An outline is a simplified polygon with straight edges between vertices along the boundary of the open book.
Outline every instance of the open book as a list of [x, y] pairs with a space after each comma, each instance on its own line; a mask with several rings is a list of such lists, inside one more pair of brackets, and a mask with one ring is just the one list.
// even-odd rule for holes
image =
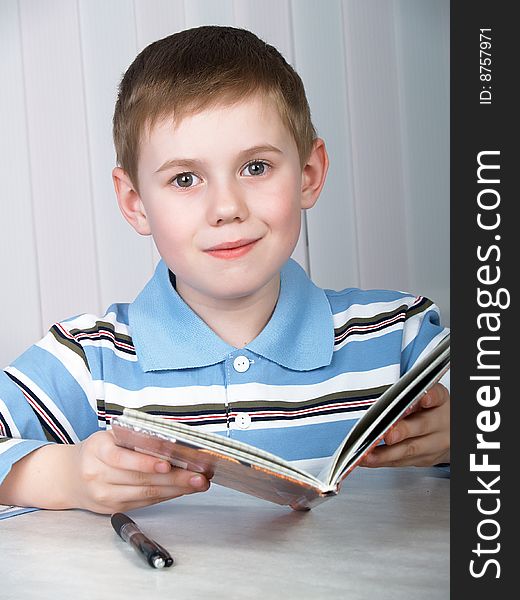
[[298, 510], [308, 509], [339, 493], [341, 483], [371, 449], [380, 442], [389, 429], [402, 417], [410, 411], [420, 396], [442, 377], [450, 366], [450, 335], [448, 334], [428, 355], [420, 360], [406, 373], [383, 393], [349, 432], [327, 464], [317, 477], [276, 456], [244, 443], [213, 433], [204, 432], [196, 427], [172, 421], [132, 409], [124, 409], [123, 414], [112, 418], [112, 429], [118, 445], [166, 459], [174, 465], [205, 474], [212, 482]]

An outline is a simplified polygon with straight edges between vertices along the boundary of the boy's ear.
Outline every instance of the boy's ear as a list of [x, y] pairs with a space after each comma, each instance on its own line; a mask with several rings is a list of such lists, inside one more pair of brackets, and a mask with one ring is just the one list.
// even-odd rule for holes
[[119, 207], [124, 217], [137, 232], [142, 235], [150, 235], [151, 233], [146, 213], [138, 192], [127, 173], [121, 167], [115, 167], [112, 172], [112, 177]]
[[309, 157], [302, 171], [301, 205], [302, 209], [308, 209], [313, 207], [317, 200], [325, 182], [329, 164], [328, 156], [323, 139], [317, 138], [314, 143]]

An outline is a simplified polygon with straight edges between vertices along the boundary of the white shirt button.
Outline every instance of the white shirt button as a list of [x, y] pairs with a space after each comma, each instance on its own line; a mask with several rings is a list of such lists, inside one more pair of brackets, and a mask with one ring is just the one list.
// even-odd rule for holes
[[240, 373], [246, 372], [249, 368], [250, 366], [250, 362], [248, 358], [244, 356], [237, 356], [234, 360], [233, 365], [235, 370]]
[[236, 419], [235, 417], [236, 426], [241, 429], [247, 429], [250, 427], [251, 423], [251, 416], [247, 413], [242, 413], [242, 412], [237, 414]]

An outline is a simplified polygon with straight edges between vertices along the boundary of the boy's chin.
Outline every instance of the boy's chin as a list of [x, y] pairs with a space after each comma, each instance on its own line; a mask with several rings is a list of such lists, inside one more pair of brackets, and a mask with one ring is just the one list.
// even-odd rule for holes
[[194, 299], [198, 296], [202, 301], [202, 296], [209, 300], [231, 304], [235, 302], [239, 303], [249, 298], [274, 296], [272, 297], [277, 298], [279, 290], [279, 271], [266, 277], [256, 277], [246, 273], [238, 275], [226, 274], [219, 275], [208, 285], [199, 285], [195, 284], [192, 286], [183, 282], [177, 282], [177, 289], [180, 295], [185, 298], [190, 297]]
[[213, 296], [216, 300], [229, 301], [231, 302], [235, 300], [238, 301], [262, 295], [269, 295], [270, 293], [277, 296], [278, 294], [278, 281], [258, 282], [248, 282], [243, 280], [239, 282], [222, 282], [218, 290], [214, 290]]

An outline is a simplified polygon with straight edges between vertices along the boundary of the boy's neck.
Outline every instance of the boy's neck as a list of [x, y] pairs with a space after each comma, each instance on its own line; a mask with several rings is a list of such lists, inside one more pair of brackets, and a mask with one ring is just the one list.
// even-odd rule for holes
[[279, 274], [265, 286], [252, 295], [246, 297], [229, 300], [210, 300], [206, 297], [200, 296], [183, 288], [182, 282], [177, 281], [176, 289], [179, 294], [195, 313], [225, 342], [237, 348], [241, 348], [245, 346], [258, 336], [270, 319], [274, 311], [278, 298], [280, 286], [280, 279]]

